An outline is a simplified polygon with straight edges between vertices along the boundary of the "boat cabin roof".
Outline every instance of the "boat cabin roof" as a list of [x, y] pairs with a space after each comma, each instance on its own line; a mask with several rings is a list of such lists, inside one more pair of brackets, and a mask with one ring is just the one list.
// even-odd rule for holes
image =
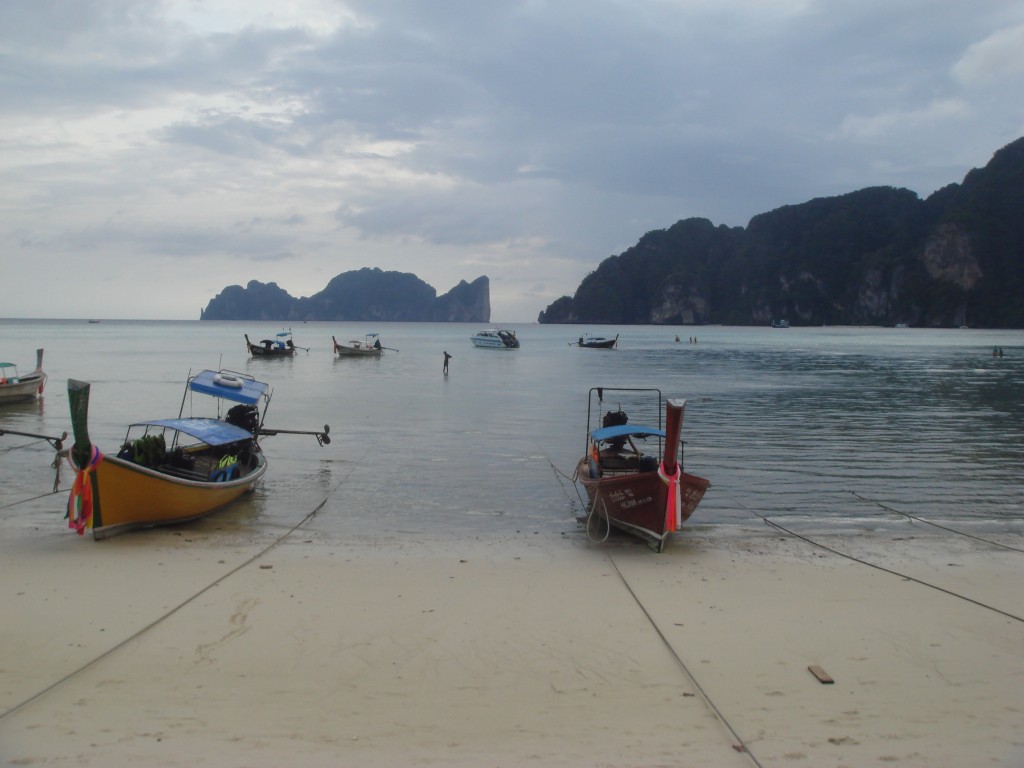
[[594, 441], [603, 441], [618, 437], [646, 437], [653, 436], [665, 438], [665, 434], [664, 430], [652, 427], [637, 425], [630, 425], [618, 425], [600, 428], [591, 432], [591, 436]]
[[188, 385], [191, 390], [216, 397], [240, 403], [251, 405], [257, 405], [269, 386], [252, 378], [232, 373], [228, 374], [234, 379], [241, 382], [241, 386], [235, 387], [220, 383], [215, 378], [222, 373], [206, 369], [197, 374], [190, 379]]
[[223, 445], [253, 438], [253, 434], [245, 429], [217, 419], [209, 418], [189, 418], [154, 419], [131, 425], [172, 429], [198, 439], [210, 446], [216, 446]]

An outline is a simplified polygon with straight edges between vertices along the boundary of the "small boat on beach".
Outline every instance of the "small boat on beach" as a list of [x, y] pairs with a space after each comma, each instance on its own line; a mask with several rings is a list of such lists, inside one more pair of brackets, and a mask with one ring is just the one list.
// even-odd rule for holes
[[289, 357], [295, 354], [296, 349], [303, 349], [308, 352], [308, 348], [296, 347], [293, 340], [291, 331], [282, 331], [277, 333], [275, 339], [262, 339], [259, 344], [253, 344], [245, 333], [246, 344], [251, 356], [256, 357]]
[[470, 337], [474, 346], [482, 348], [507, 349], [516, 349], [520, 347], [520, 343], [516, 335], [515, 331], [500, 329], [489, 329], [480, 331]]
[[777, 321], [772, 321], [771, 327], [778, 329], [786, 329], [790, 327], [787, 319], [782, 319]]
[[[680, 437], [686, 400], [667, 399], [662, 406], [661, 390], [592, 388], [589, 395], [587, 442], [586, 452], [577, 465], [574, 479], [583, 486], [587, 497], [587, 512], [584, 518], [588, 534], [593, 540], [604, 541], [613, 527], [642, 539], [658, 552], [662, 551], [669, 535], [680, 528], [698, 506], [710, 484], [708, 480], [683, 471], [680, 453]], [[604, 411], [604, 396], [608, 394], [651, 402], [657, 413], [652, 419], [650, 409], [644, 414], [653, 420], [646, 424], [632, 424], [620, 405], [614, 410]], [[649, 452], [641, 444], [654, 439], [659, 445]], [[665, 419], [663, 429], [661, 419], [663, 406]]]
[[580, 348], [601, 349], [612, 349], [617, 347], [618, 333], [614, 338], [610, 339], [605, 337], [595, 336], [589, 334], [579, 337], [577, 344]]
[[37, 360], [35, 370], [23, 376], [19, 374], [17, 367], [14, 363], [6, 362], [0, 362], [0, 404], [14, 403], [33, 399], [42, 393], [48, 377], [42, 369], [43, 349], [36, 349]]
[[[258, 438], [283, 433], [314, 435], [322, 446], [330, 442], [328, 425], [321, 431], [269, 430], [263, 423], [273, 390], [248, 375], [225, 370], [205, 370], [188, 378], [178, 417], [132, 423], [116, 455], [104, 454], [91, 442], [88, 430], [89, 383], [68, 379], [68, 392], [74, 439], [69, 458], [77, 474], [68, 502], [68, 525], [80, 534], [91, 528], [95, 539], [103, 539], [131, 529], [179, 523], [200, 518], [234, 501], [253, 488], [269, 468]], [[183, 416], [185, 404], [192, 393], [212, 396], [218, 405], [216, 418]], [[221, 416], [222, 402], [236, 403]]]
[[339, 343], [333, 335], [332, 337], [335, 353], [340, 357], [381, 357], [385, 350], [398, 351], [381, 345], [379, 334], [375, 333], [368, 333], [363, 340], [350, 340], [345, 344]]

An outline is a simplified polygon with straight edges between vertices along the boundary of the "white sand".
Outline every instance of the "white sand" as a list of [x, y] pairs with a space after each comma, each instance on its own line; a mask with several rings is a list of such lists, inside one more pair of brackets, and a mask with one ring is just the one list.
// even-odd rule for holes
[[[710, 529], [679, 534], [661, 555], [626, 541], [597, 547], [574, 535], [554, 539], [531, 535], [462, 542], [415, 541], [404, 537], [351, 544], [300, 531], [256, 558], [274, 540], [183, 529], [133, 533], [98, 543], [63, 532], [0, 525], [0, 644], [0, 765], [189, 766], [866, 766], [1024, 766], [1024, 622], [947, 593], [848, 560], [765, 528], [727, 536]], [[835, 548], [1024, 618], [1024, 554], [914, 529], [913, 533], [826, 537]], [[820, 665], [836, 682], [821, 685], [807, 666]], [[1019, 537], [1002, 540], [1023, 549]]]

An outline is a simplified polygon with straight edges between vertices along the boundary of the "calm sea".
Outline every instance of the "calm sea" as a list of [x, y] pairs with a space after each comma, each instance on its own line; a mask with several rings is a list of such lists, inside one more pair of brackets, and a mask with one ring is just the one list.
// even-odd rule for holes
[[[3, 320], [0, 357], [31, 371], [37, 347], [44, 347], [49, 384], [38, 402], [0, 407], [0, 428], [55, 435], [70, 429], [66, 389], [68, 377], [91, 381], [90, 430], [102, 450], [115, 450], [131, 421], [178, 415], [188, 372], [221, 367], [251, 374], [274, 387], [266, 426], [287, 429], [331, 428], [332, 444], [320, 448], [313, 437], [279, 435], [263, 440], [271, 469], [257, 493], [194, 527], [227, 525], [261, 531], [290, 527], [327, 499], [308, 527], [337, 534], [460, 537], [495, 531], [583, 537], [575, 521], [581, 503], [568, 477], [584, 448], [590, 387], [658, 387], [668, 397], [686, 397], [685, 468], [711, 480], [713, 486], [688, 525], [700, 529], [761, 525], [758, 514], [799, 529], [915, 526], [895, 510], [967, 530], [1024, 531], [1024, 332], [862, 328], [604, 327], [513, 325], [523, 345], [516, 351], [475, 349], [468, 339], [477, 326], [454, 324], [305, 323], [292, 326], [296, 345], [310, 348], [287, 360], [250, 359], [242, 335], [261, 340], [284, 328], [279, 323]], [[66, 493], [53, 495], [52, 449], [45, 443], [9, 435], [0, 437], [0, 511], [11, 524], [62, 530]], [[390, 350], [380, 359], [337, 359], [330, 340], [360, 338], [375, 331]], [[620, 336], [619, 350], [581, 350], [571, 343], [585, 332]], [[186, 404], [186, 414], [208, 415], [198, 396]], [[441, 375], [444, 350], [453, 356], [448, 377]], [[69, 487], [73, 475], [65, 464], [60, 487]]]

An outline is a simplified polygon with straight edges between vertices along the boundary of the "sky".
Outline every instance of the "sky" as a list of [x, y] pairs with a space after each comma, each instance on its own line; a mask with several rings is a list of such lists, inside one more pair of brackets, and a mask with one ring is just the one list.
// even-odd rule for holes
[[584, 276], [647, 233], [693, 216], [736, 227], [774, 208], [881, 184], [911, 189], [923, 198], [988, 162], [995, 150], [1024, 135], [1024, 3], [1014, 0], [303, 0], [5, 0], [0, 5], [0, 317], [192, 319], [227, 285], [272, 281], [295, 297], [313, 295], [341, 272], [368, 267], [414, 273], [443, 294], [462, 281], [489, 276], [493, 322], [532, 322], [555, 298], [573, 294]]

